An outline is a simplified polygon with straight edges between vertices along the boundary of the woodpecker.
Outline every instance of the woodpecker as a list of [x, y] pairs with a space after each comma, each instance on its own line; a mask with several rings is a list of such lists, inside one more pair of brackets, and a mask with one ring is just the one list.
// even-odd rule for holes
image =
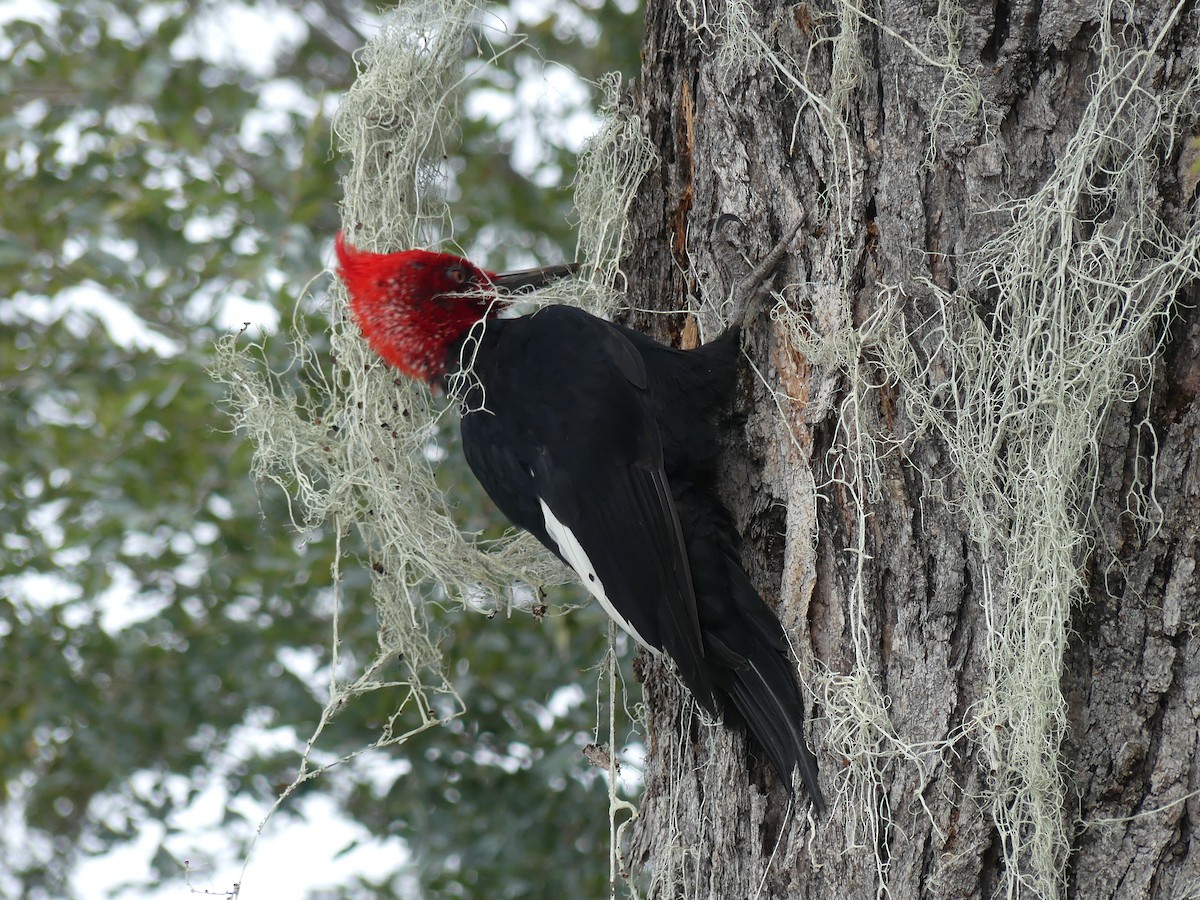
[[[731, 404], [740, 345], [740, 326], [735, 324], [710, 343], [684, 352], [570, 306], [551, 305], [517, 318], [499, 318], [511, 295], [572, 273], [573, 264], [497, 275], [452, 254], [415, 250], [383, 254], [356, 250], [339, 235], [335, 246], [353, 314], [370, 346], [382, 359], [410, 377], [447, 391], [461, 403], [461, 441], [469, 467], [502, 513], [564, 561], [614, 621], [651, 654], [670, 656], [698, 704], [731, 727], [747, 727], [790, 793], [796, 767], [818, 813], [824, 809], [815, 760], [803, 737], [804, 704], [781, 624], [753, 586], [740, 561], [740, 536], [715, 492], [719, 417]], [[786, 238], [748, 278], [761, 282], [785, 252]]]

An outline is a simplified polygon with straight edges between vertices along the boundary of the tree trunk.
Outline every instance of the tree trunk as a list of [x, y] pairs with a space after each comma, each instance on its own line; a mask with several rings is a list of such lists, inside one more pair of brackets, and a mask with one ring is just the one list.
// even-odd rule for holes
[[785, 794], [741, 740], [700, 719], [675, 678], [647, 663], [647, 783], [629, 859], [649, 897], [1182, 897], [1200, 894], [1198, 727], [1200, 723], [1200, 600], [1195, 569], [1200, 549], [1200, 231], [1196, 217], [1199, 12], [1195, 2], [1090, 5], [1054, 0], [957, 5], [951, 0], [892, 0], [857, 8], [839, 0], [749, 6], [742, 0], [648, 0], [643, 82], [634, 101], [661, 158], [639, 191], [626, 270], [633, 309], [692, 313], [635, 316], [639, 327], [677, 344], [716, 334], [730, 272], [711, 235], [719, 214], [739, 216], [744, 252], [753, 262], [791, 225], [806, 220], [776, 281], [777, 302], [749, 328], [737, 416], [730, 430], [723, 491], [745, 537], [744, 562], [790, 634], [813, 713], [808, 727], [831, 812], [814, 822], [803, 794], [790, 818]]

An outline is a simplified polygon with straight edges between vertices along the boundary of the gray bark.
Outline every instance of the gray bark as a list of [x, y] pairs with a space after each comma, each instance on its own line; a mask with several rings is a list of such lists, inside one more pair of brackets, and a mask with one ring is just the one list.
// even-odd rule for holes
[[[1200, 16], [1196, 4], [1140, 3], [1108, 9], [1060, 0], [963, 5], [887, 0], [858, 14], [836, 0], [794, 5], [649, 0], [643, 78], [631, 105], [646, 123], [661, 160], [640, 188], [626, 270], [634, 309], [683, 310], [723, 294], [723, 268], [710, 241], [711, 225], [722, 212], [742, 218], [746, 255], [755, 260], [793, 223], [808, 218], [777, 281], [787, 311], [812, 332], [806, 344], [780, 319], [760, 315], [749, 329], [737, 417], [729, 435], [723, 490], [744, 536], [746, 566], [790, 633], [812, 704], [811, 738], [833, 808], [819, 823], [786, 810], [786, 794], [741, 740], [699, 719], [675, 677], [645, 660], [649, 755], [636, 836], [627, 854], [637, 884], [652, 897], [1200, 897], [1198, 736], [1200, 732], [1200, 599], [1195, 568], [1200, 549], [1200, 291], [1192, 275], [1173, 283], [1170, 309], [1141, 344], [1154, 365], [1130, 360], [1122, 394], [1094, 408], [1099, 450], [1081, 444], [1066, 503], [1073, 512], [1065, 642], [1057, 651], [1064, 727], [1051, 740], [1057, 779], [1048, 845], [1018, 822], [1019, 848], [1007, 848], [991, 799], [996, 783], [993, 753], [1008, 753], [1004, 724], [981, 734], [977, 712], [996, 698], [986, 610], [1006, 589], [1019, 599], [1027, 586], [1012, 583], [1011, 542], [983, 534], [965, 505], [964, 468], [955, 447], [913, 405], [956, 377], [943, 347], [947, 294], [965, 297], [989, 340], [1012, 326], [993, 310], [997, 293], [973, 278], [971, 255], [1012, 225], [1005, 199], [1031, 197], [1049, 181], [1086, 123], [1105, 33], [1130, 51], [1152, 49], [1143, 87], [1161, 97], [1180, 91], [1184, 108], [1161, 138], [1140, 199], [1171, 235], [1195, 252], [1197, 93], [1190, 82], [1200, 61]], [[818, 698], [846, 698], [849, 683], [870, 685], [885, 716], [848, 737]], [[717, 316], [707, 307], [697, 315], [635, 316], [636, 326], [678, 345], [715, 332]], [[760, 56], [730, 56], [741, 13], [785, 67]], [[1071, 210], [1074, 226], [1103, 229], [1137, 218], [1140, 209]], [[894, 361], [899, 334], [920, 366], [905, 374]], [[897, 313], [881, 335], [870, 328], [885, 307]], [[1103, 172], [1092, 171], [1096, 197], [1104, 197]]]

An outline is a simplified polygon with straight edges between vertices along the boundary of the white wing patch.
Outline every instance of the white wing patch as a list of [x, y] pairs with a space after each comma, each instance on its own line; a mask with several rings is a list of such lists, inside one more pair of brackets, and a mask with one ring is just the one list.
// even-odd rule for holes
[[561, 523], [543, 500], [539, 498], [547, 532], [557, 545], [561, 554], [577, 574], [588, 591], [600, 604], [605, 611], [616, 623], [642, 646], [655, 655], [659, 655], [661, 651], [648, 644], [616, 609], [608, 598], [604, 589], [586, 553], [570, 529]]

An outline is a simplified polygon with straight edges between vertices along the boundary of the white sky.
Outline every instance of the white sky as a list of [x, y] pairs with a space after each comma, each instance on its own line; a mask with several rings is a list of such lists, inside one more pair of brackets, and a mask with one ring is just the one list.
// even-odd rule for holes
[[[372, 836], [367, 829], [342, 815], [331, 797], [313, 794], [288, 806], [298, 816], [281, 816], [268, 822], [248, 864], [230, 853], [231, 826], [222, 823], [230, 799], [222, 787], [211, 786], [172, 825], [182, 833], [166, 842], [169, 850], [190, 863], [187, 884], [176, 882], [154, 889], [120, 887], [135, 882], [154, 882], [149, 863], [166, 829], [161, 822], [145, 822], [137, 840], [79, 866], [72, 881], [79, 897], [118, 900], [168, 900], [193, 896], [193, 890], [222, 895], [240, 883], [240, 900], [299, 900], [322, 888], [333, 888], [351, 881], [356, 876], [381, 880], [409, 859], [406, 847], [397, 836], [382, 841]], [[255, 824], [262, 821], [268, 809], [240, 798], [232, 807]], [[214, 864], [199, 863], [200, 855], [213, 857]], [[356, 841], [359, 845], [345, 854], [340, 852]], [[252, 742], [261, 742], [261, 735], [250, 735]], [[238, 828], [237, 835], [249, 829]]]

